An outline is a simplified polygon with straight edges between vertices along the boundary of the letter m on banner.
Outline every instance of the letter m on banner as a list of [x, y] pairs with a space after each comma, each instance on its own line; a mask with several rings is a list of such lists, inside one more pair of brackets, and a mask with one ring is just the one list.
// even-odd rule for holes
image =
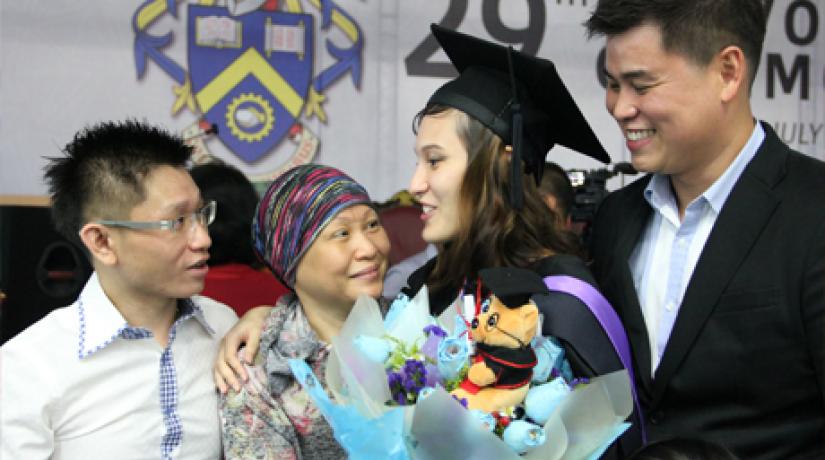
[[206, 120], [219, 126], [218, 136], [227, 147], [248, 163], [254, 162], [279, 143], [288, 133], [303, 109], [312, 79], [314, 42], [314, 28], [312, 15], [258, 10], [235, 17], [231, 16], [226, 8], [188, 5], [188, 56], [190, 76], [195, 99]]

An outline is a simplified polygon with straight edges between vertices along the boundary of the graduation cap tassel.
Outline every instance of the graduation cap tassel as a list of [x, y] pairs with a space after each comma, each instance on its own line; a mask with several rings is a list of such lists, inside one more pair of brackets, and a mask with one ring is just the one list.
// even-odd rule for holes
[[512, 98], [513, 102], [511, 107], [512, 111], [512, 136], [511, 140], [512, 148], [510, 178], [510, 202], [514, 209], [521, 210], [523, 206], [522, 175], [522, 152], [523, 130], [523, 122], [520, 103], [518, 99], [516, 82], [512, 56], [514, 50], [510, 45], [507, 49], [508, 65], [512, 91]]

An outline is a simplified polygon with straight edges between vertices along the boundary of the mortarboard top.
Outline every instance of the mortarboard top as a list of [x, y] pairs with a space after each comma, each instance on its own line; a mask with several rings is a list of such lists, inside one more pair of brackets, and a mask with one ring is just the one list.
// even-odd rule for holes
[[[513, 137], [515, 112], [520, 112], [523, 127], [521, 158], [538, 183], [541, 178], [546, 154], [557, 143], [605, 163], [611, 162], [609, 157], [560, 78], [553, 63], [548, 60], [530, 56], [481, 39], [431, 24], [431, 30], [460, 75], [442, 86], [431, 97], [428, 102], [457, 108], [478, 120], [502, 138], [505, 143], [516, 148]], [[510, 69], [510, 59], [517, 89], [515, 101]]]
[[542, 278], [534, 272], [527, 269], [508, 267], [485, 268], [479, 271], [482, 285], [492, 292], [504, 305], [510, 308], [519, 307], [527, 303], [534, 294], [547, 294], [548, 290]]

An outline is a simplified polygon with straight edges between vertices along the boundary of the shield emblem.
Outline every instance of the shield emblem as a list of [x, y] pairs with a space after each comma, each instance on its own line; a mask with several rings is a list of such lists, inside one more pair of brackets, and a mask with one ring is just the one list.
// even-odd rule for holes
[[205, 119], [219, 127], [218, 136], [229, 149], [249, 164], [259, 159], [277, 145], [286, 136], [303, 109], [312, 80], [313, 54], [313, 19], [312, 15], [258, 10], [235, 17], [231, 16], [225, 7], [189, 5], [187, 24], [189, 74], [194, 97]]

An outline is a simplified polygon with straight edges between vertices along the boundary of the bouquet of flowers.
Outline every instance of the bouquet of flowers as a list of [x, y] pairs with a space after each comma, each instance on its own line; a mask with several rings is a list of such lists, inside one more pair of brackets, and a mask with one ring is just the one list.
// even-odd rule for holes
[[377, 302], [367, 297], [358, 298], [339, 336], [335, 338], [326, 373], [327, 383], [334, 402], [320, 386], [306, 363], [297, 359], [290, 362], [293, 372], [331, 425], [338, 441], [347, 451], [351, 459], [443, 459], [460, 457], [477, 459], [576, 459], [597, 458], [630, 425], [624, 422], [632, 410], [629, 378], [625, 370], [583, 382], [573, 379], [562, 349], [552, 338], [537, 336], [531, 344], [538, 359], [527, 396], [521, 405], [492, 413], [466, 409], [466, 402], [449, 394], [464, 380], [471, 362], [473, 347], [464, 318], [451, 306], [438, 319], [430, 316], [425, 286], [412, 301], [400, 295], [383, 320]]

